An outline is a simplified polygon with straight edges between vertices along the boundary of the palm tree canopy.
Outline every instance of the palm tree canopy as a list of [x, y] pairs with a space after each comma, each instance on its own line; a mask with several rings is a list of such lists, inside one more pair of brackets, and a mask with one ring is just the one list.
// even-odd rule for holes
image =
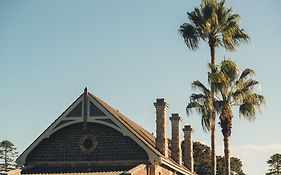
[[239, 112], [240, 116], [250, 120], [254, 120], [256, 116], [256, 112], [260, 111], [260, 107], [265, 104], [265, 98], [261, 95], [256, 92], [255, 88], [258, 84], [259, 86], [259, 82], [251, 78], [255, 75], [254, 71], [250, 69], [244, 69], [240, 75], [239, 71], [239, 67], [233, 61], [229, 60], [223, 60], [219, 66], [209, 65], [212, 70], [209, 74], [209, 81], [213, 83], [215, 88], [216, 94], [217, 99], [215, 104], [217, 110], [220, 114], [224, 111], [221, 110], [231, 110], [231, 111], [226, 112], [232, 114], [232, 106], [239, 106]]
[[189, 22], [185, 23], [180, 26], [179, 32], [183, 37], [186, 44], [190, 49], [195, 50], [198, 48], [198, 43], [200, 39], [201, 39], [209, 43], [210, 47], [223, 47], [231, 51], [235, 51], [235, 48], [242, 42], [247, 43], [250, 41], [250, 37], [245, 33], [244, 29], [241, 29], [239, 22], [241, 17], [237, 14], [233, 14], [231, 8], [225, 7], [225, 0], [218, 2], [215, 0], [202, 0], [200, 7], [196, 8], [192, 11], [187, 13], [188, 18]]

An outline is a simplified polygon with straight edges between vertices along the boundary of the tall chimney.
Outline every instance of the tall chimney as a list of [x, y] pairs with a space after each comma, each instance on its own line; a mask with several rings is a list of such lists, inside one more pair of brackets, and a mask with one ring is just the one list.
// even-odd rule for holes
[[166, 113], [168, 109], [169, 108], [168, 103], [165, 102], [164, 99], [157, 99], [154, 105], [156, 109], [156, 146], [159, 151], [166, 157], [168, 157], [168, 148], [167, 131], [167, 120]]
[[182, 165], [182, 151], [181, 147], [180, 132], [180, 126], [182, 122], [182, 118], [180, 117], [178, 113], [174, 113], [170, 118], [172, 126], [172, 133], [171, 150], [171, 155], [172, 159], [176, 161], [179, 165]]
[[191, 127], [190, 125], [185, 125], [184, 130], [183, 128], [184, 134], [184, 146], [183, 150], [184, 149], [183, 153], [184, 164], [189, 170], [193, 172], [194, 171], [194, 167], [193, 152], [193, 146], [192, 135], [194, 131]]

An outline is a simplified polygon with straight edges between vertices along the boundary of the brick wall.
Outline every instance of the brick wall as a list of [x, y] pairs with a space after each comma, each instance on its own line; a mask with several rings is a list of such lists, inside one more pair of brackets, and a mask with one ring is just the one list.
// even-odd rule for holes
[[[146, 152], [137, 144], [130, 138], [121, 134], [121, 133], [114, 129], [107, 126], [95, 123], [88, 123], [87, 127], [87, 131], [83, 130], [83, 123], [79, 123], [63, 128], [50, 136], [49, 138], [45, 139], [32, 150], [29, 154], [26, 160], [26, 164], [32, 164], [32, 162], [58, 162], [101, 161], [112, 161], [141, 160], [148, 160], [148, 156]], [[91, 134], [95, 137], [96, 147], [90, 152], [86, 152], [81, 150], [81, 139], [83, 136]]]

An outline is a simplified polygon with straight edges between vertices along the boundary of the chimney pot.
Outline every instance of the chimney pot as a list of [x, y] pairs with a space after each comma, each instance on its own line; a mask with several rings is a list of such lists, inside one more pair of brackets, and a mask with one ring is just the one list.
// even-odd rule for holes
[[164, 98], [159, 98], [161, 99], [156, 99], [156, 103], [161, 104], [165, 103], [165, 102]]

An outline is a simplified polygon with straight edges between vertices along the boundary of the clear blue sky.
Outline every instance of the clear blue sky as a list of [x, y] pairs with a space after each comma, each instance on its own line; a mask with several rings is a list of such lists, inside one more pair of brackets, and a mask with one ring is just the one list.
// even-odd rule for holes
[[[82, 93], [85, 86], [93, 93], [150, 131], [155, 133], [155, 113], [153, 103], [156, 98], [165, 97], [170, 105], [169, 115], [176, 112], [180, 113], [184, 119], [184, 124], [192, 124], [195, 130], [194, 139], [209, 144], [209, 135], [202, 131], [199, 117], [195, 114], [187, 118], [185, 110], [189, 95], [193, 92], [190, 85], [192, 81], [197, 80], [206, 81], [207, 64], [210, 60], [209, 51], [206, 43], [200, 43], [200, 48], [196, 53], [188, 49], [177, 31], [181, 24], [187, 21], [186, 12], [201, 4], [199, 0], [183, 0], [171, 1], [165, 0], [145, 1], [125, 0], [120, 1], [108, 0], [59, 0], [38, 1], [34, 0], [0, 0], [0, 119], [1, 123], [0, 132], [0, 140], [9, 139], [17, 146], [20, 153], [29, 145]], [[238, 48], [238, 52], [231, 53], [219, 48], [217, 58], [219, 62], [223, 57], [231, 58], [239, 64], [242, 70], [247, 67], [256, 70], [256, 79], [261, 82], [261, 91], [267, 100], [267, 106], [254, 123], [241, 120], [236, 114], [234, 121], [231, 142], [233, 150], [233, 155], [242, 159], [244, 170], [247, 174], [263, 175], [267, 168], [266, 161], [270, 155], [276, 152], [281, 152], [280, 105], [281, 95], [280, 91], [281, 81], [280, 75], [281, 59], [281, 36], [280, 31], [281, 27], [280, 12], [281, 1], [277, 0], [257, 1], [253, 0], [241, 1], [227, 1], [228, 6], [233, 7], [233, 11], [241, 15], [241, 25], [252, 38], [250, 45], [243, 45]], [[217, 146], [217, 152], [222, 153], [222, 138], [218, 135]]]

